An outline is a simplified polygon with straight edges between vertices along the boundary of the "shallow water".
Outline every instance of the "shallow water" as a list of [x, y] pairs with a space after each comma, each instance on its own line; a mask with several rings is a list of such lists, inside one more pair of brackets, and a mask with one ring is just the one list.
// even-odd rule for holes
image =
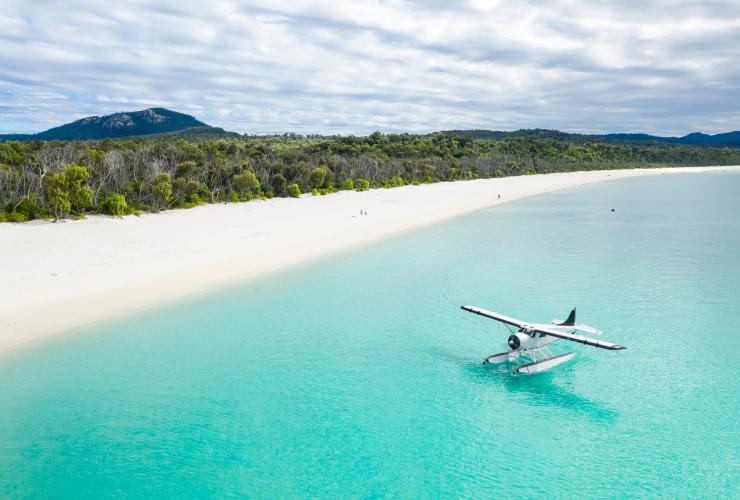
[[[738, 496], [738, 388], [740, 356], [740, 173], [668, 175], [621, 180], [534, 197], [477, 213], [237, 287], [222, 290], [64, 336], [0, 358], [0, 497], [188, 497], [389, 496], [723, 497]], [[511, 377], [511, 366], [481, 366], [484, 356], [505, 350], [508, 331], [494, 322], [459, 310], [460, 304], [473, 304], [532, 321], [551, 321], [578, 305], [578, 321], [604, 329], [604, 339], [627, 345], [626, 351], [611, 352], [577, 345], [559, 346], [578, 353], [575, 360], [540, 375]]]

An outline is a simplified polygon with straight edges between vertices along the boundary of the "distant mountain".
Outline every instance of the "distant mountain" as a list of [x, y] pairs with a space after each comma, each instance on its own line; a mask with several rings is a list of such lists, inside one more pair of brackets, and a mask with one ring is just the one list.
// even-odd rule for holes
[[146, 110], [131, 112], [122, 112], [104, 116], [91, 116], [35, 134], [11, 134], [0, 136], [0, 140], [89, 140], [158, 134], [169, 134], [181, 132], [185, 132], [189, 135], [239, 135], [227, 132], [222, 129], [210, 126], [189, 115], [162, 108], [151, 108]]
[[659, 142], [679, 144], [736, 147], [740, 147], [740, 131], [711, 135], [695, 132], [682, 137], [663, 137], [640, 133], [621, 133], [598, 135], [577, 134], [545, 129], [523, 129], [511, 132], [483, 130], [453, 130], [441, 132], [444, 134], [465, 137], [473, 139], [480, 139], [499, 140], [516, 137], [531, 137], [546, 138], [564, 141], [577, 142]]

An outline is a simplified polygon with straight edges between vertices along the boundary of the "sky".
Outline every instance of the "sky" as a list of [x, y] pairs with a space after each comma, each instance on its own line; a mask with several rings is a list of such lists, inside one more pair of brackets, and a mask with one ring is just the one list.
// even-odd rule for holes
[[0, 0], [0, 132], [36, 132], [84, 117], [160, 106], [193, 115], [208, 124], [243, 133], [366, 134], [373, 131], [421, 133], [450, 129], [492, 129], [549, 128], [582, 133], [639, 132], [677, 136], [694, 131], [716, 133], [740, 129], [740, 1], [560, 1], [343, 0], [204, 1]]

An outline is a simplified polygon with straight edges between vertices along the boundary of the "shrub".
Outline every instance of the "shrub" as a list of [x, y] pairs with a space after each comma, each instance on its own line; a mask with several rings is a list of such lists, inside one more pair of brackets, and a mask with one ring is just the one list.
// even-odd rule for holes
[[9, 222], [24, 222], [28, 221], [28, 219], [23, 213], [17, 212], [11, 212], [6, 215], [6, 220]]
[[45, 216], [45, 211], [37, 202], [35, 198], [28, 197], [24, 197], [15, 206], [14, 210], [8, 209], [9, 211], [13, 212], [18, 212], [24, 215], [29, 220], [36, 219]]
[[203, 201], [201, 202], [213, 202], [213, 197], [210, 189], [207, 184], [201, 184], [198, 188], [196, 195]]
[[5, 222], [7, 222], [7, 217], [5, 213], [4, 212], [0, 212], [0, 223]]
[[193, 161], [183, 161], [176, 166], [175, 175], [176, 178], [185, 177], [189, 174], [194, 171], [196, 167], [196, 163]]
[[229, 201], [233, 202], [237, 202], [239, 201], [239, 197], [235, 191], [233, 191], [229, 193]]
[[344, 189], [349, 190], [353, 190], [354, 188], [354, 184], [352, 179], [349, 179], [345, 181], [344, 185]]
[[393, 187], [397, 187], [404, 186], [405, 182], [402, 177], [401, 177], [397, 175], [393, 177], [390, 181], [390, 182]]
[[177, 178], [172, 184], [172, 189], [175, 199], [178, 204], [182, 204], [184, 202], [193, 203], [193, 198], [196, 194], [199, 188], [199, 183], [193, 179], [185, 178]]
[[317, 188], [313, 188], [311, 191], [312, 196], [315, 196], [319, 195], [319, 190]]
[[356, 190], [359, 191], [364, 191], [369, 189], [369, 182], [367, 179], [359, 178], [361, 179], [357, 179], [356, 186]]
[[289, 185], [288, 184], [287, 189], [288, 195], [291, 197], [297, 198], [301, 195], [301, 191], [299, 186], [297, 183], [293, 183]]
[[124, 195], [116, 193], [112, 193], [105, 197], [100, 203], [100, 210], [104, 213], [119, 217], [126, 215], [130, 212]]
[[317, 167], [310, 173], [309, 178], [309, 182], [311, 187], [316, 189], [321, 188], [324, 184], [328, 177], [328, 170], [322, 167]]
[[273, 187], [273, 192], [275, 196], [282, 196], [285, 194], [287, 181], [285, 177], [281, 174], [277, 174], [272, 177], [271, 181], [272, 189]]
[[152, 207], [155, 212], [166, 206], [172, 194], [172, 187], [170, 181], [170, 175], [167, 173], [161, 173], [155, 177], [149, 188], [153, 199]]

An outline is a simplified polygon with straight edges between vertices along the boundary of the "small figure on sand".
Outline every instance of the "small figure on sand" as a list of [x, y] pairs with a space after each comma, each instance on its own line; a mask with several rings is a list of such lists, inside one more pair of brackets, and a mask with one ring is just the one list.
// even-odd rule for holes
[[498, 193], [498, 199], [502, 198], [501, 197], [500, 193], [499, 195]]

